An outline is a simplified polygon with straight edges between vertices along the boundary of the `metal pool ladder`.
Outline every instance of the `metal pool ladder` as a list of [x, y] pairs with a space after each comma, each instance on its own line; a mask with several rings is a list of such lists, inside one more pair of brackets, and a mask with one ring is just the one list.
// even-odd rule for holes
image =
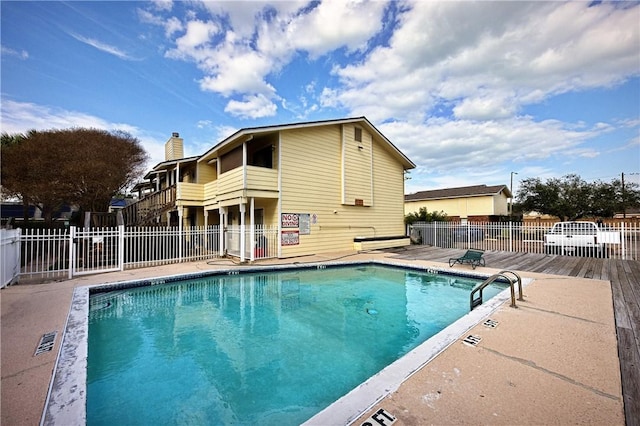
[[[519, 275], [512, 271], [507, 270], [503, 270], [486, 279], [485, 281], [475, 286], [470, 294], [470, 310], [472, 310], [483, 302], [482, 292], [485, 287], [494, 282], [500, 279], [505, 280], [509, 283], [511, 294], [511, 305], [509, 306], [516, 308], [515, 290], [514, 288], [515, 284], [518, 284], [519, 295], [518, 300], [520, 301], [524, 301], [522, 287], [522, 281]], [[474, 298], [475, 293], [478, 293], [478, 296]]]

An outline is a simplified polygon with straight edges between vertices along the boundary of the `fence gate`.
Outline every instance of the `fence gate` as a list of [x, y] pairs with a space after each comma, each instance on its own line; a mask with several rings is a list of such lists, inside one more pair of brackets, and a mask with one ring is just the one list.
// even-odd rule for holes
[[76, 227], [71, 227], [71, 238], [73, 242], [70, 257], [71, 261], [69, 277], [80, 275], [108, 272], [123, 270], [124, 260], [124, 225], [114, 228], [77, 229]]

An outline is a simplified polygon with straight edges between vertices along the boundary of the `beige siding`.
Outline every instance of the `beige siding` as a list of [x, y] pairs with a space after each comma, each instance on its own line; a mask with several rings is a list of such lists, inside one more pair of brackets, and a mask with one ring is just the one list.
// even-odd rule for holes
[[342, 134], [340, 126], [327, 126], [310, 129], [300, 129], [283, 132], [281, 138], [281, 167], [282, 179], [281, 206], [282, 213], [308, 213], [317, 217], [317, 224], [311, 224], [310, 235], [299, 235], [300, 245], [282, 247], [282, 257], [326, 252], [349, 251], [354, 249], [353, 238], [357, 236], [368, 237], [404, 235], [403, 215], [404, 181], [402, 165], [396, 161], [375, 140], [372, 145], [373, 167], [373, 188], [375, 196], [370, 207], [347, 205], [342, 204]]
[[428, 212], [437, 212], [444, 211], [448, 216], [455, 217], [466, 218], [470, 216], [501, 215], [507, 214], [506, 207], [507, 198], [502, 195], [494, 196], [487, 196], [469, 197], [434, 200], [405, 202], [405, 214], [418, 212], [421, 207], [426, 207]]
[[508, 198], [505, 196], [501, 194], [494, 196], [494, 214], [497, 215], [507, 215], [509, 214], [508, 209]]

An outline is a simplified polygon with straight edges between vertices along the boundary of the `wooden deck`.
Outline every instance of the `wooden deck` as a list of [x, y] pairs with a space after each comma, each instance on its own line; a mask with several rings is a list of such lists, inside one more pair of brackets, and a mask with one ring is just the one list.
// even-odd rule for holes
[[[498, 269], [521, 271], [604, 280], [611, 282], [621, 370], [621, 378], [626, 422], [626, 426], [640, 426], [640, 261], [587, 258], [515, 252], [486, 251], [484, 255], [487, 267]], [[437, 248], [428, 246], [412, 246], [404, 250], [398, 250], [395, 255], [400, 258], [428, 260], [447, 264], [450, 258], [462, 256], [466, 250]], [[481, 266], [477, 271], [483, 271]]]

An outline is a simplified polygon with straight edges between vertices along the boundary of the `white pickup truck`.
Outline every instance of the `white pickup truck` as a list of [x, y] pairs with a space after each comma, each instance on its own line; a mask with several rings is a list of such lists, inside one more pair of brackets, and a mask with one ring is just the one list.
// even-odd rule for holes
[[549, 233], [545, 234], [544, 241], [545, 253], [550, 254], [561, 254], [583, 256], [588, 256], [607, 257], [606, 244], [620, 244], [620, 233], [613, 231], [604, 231], [595, 222], [577, 221], [572, 222], [560, 222], [555, 224]]

